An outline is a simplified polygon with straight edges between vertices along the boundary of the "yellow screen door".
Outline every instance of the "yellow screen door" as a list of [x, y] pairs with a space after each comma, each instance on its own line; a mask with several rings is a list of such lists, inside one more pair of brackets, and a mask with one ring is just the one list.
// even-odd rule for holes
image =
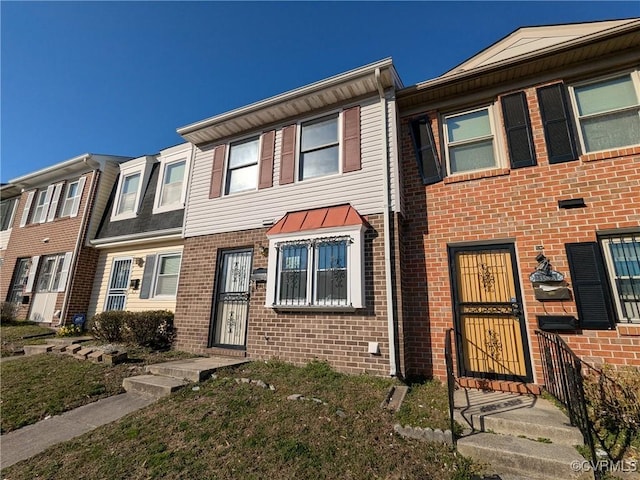
[[460, 375], [501, 380], [532, 381], [525, 324], [513, 245], [497, 245], [493, 246], [454, 248], [450, 248], [451, 274], [454, 293], [454, 305]]

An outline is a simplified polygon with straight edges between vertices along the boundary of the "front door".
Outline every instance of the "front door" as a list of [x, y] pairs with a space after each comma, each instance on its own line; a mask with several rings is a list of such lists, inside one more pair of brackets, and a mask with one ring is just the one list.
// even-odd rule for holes
[[454, 300], [459, 375], [490, 379], [528, 382], [532, 380], [532, 375], [528, 349], [527, 335], [516, 263], [514, 246], [510, 244], [485, 246], [449, 248], [450, 263]]
[[129, 285], [132, 261], [132, 258], [116, 258], [113, 260], [104, 309], [105, 311], [116, 310], [124, 310], [126, 305], [127, 293]]
[[219, 346], [242, 349], [246, 344], [247, 321], [248, 315], [250, 278], [252, 263], [252, 250], [248, 249], [223, 252], [219, 258], [216, 291], [213, 308], [214, 312], [211, 327], [209, 346]]
[[40, 270], [39, 270], [29, 316], [29, 320], [36, 322], [52, 322], [58, 295], [58, 289], [64, 261], [64, 254], [60, 255], [51, 255], [43, 257], [40, 262]]

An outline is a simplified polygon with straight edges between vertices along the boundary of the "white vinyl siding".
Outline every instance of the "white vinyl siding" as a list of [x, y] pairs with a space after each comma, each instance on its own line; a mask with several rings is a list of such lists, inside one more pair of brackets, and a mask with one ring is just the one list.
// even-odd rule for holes
[[[382, 213], [384, 209], [384, 172], [386, 157], [383, 150], [384, 128], [380, 101], [376, 99], [361, 103], [360, 116], [362, 169], [337, 176], [321, 177], [279, 186], [282, 128], [276, 130], [274, 165], [274, 187], [211, 199], [209, 197], [213, 150], [217, 143], [196, 149], [185, 224], [185, 236], [189, 237], [224, 232], [238, 231], [263, 227], [263, 221], [270, 220], [276, 221], [289, 211], [310, 209], [349, 202], [362, 215]], [[390, 184], [395, 186], [396, 166], [392, 160]], [[396, 190], [392, 189], [392, 205], [396, 211]], [[389, 101], [389, 112], [395, 116], [394, 102]], [[388, 142], [389, 149], [395, 146], [394, 142]]]
[[[146, 259], [148, 255], [181, 254], [183, 246], [179, 240], [165, 243], [156, 243], [150, 246], [125, 247], [102, 250], [100, 254], [94, 280], [88, 312], [88, 318], [103, 311], [105, 303], [112, 266], [114, 258], [133, 258], [130, 279], [134, 280], [139, 279], [141, 287], [144, 270], [144, 264], [139, 264], [135, 259]], [[140, 299], [140, 289], [134, 290], [129, 286], [127, 290], [126, 310], [131, 311], [156, 310], [168, 310], [175, 311], [176, 301], [175, 297], [167, 297]]]

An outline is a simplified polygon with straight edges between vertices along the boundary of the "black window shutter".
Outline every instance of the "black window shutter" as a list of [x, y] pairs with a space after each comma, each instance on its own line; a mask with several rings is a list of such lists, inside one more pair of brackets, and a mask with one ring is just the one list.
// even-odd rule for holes
[[419, 172], [422, 178], [423, 184], [428, 185], [441, 181], [443, 177], [441, 167], [435, 147], [433, 135], [428, 117], [422, 117], [411, 122], [410, 128], [416, 156]]
[[576, 149], [571, 127], [570, 117], [565, 95], [563, 84], [559, 83], [537, 89], [538, 98], [544, 130], [545, 138], [549, 159], [549, 163], [558, 163], [565, 162], [577, 159]]
[[605, 266], [599, 246], [596, 242], [586, 242], [582, 243], [569, 243], [565, 245], [581, 329], [596, 330], [609, 329], [614, 327], [614, 313]]
[[150, 298], [151, 288], [153, 281], [153, 276], [155, 267], [156, 259], [156, 255], [147, 255], [145, 261], [142, 282], [140, 290], [140, 299], [146, 299]]
[[505, 96], [501, 99], [504, 120], [511, 167], [515, 169], [525, 167], [536, 165], [536, 158], [526, 95], [523, 91]]

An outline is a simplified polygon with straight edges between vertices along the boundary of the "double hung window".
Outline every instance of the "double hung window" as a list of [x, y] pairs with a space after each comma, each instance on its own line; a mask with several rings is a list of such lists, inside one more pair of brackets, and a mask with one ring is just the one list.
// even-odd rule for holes
[[164, 169], [160, 195], [159, 207], [164, 207], [179, 204], [181, 203], [184, 180], [186, 160], [176, 162], [167, 164]]
[[444, 135], [446, 143], [446, 149], [448, 168], [450, 174], [462, 173], [472, 171], [492, 168], [497, 166], [497, 160], [493, 122], [491, 110], [488, 106], [470, 111], [444, 116]]
[[78, 197], [79, 197], [81, 193], [79, 189], [79, 181], [75, 181], [68, 184], [67, 187], [60, 216], [63, 217], [70, 216], [73, 210], [74, 204], [77, 201], [79, 201]]
[[259, 137], [255, 137], [250, 139], [230, 144], [227, 172], [226, 185], [226, 194], [256, 189], [257, 185], [258, 173]]
[[121, 186], [120, 194], [118, 199], [117, 210], [117, 215], [132, 213], [135, 213], [136, 205], [136, 200], [139, 188], [141, 173], [136, 173], [124, 177]]
[[155, 286], [154, 296], [176, 296], [181, 259], [181, 254], [177, 253], [178, 254], [163, 254], [158, 256], [156, 271]]
[[17, 202], [17, 198], [13, 198], [9, 199], [3, 200], [0, 203], [0, 231], [4, 231], [10, 229], [12, 225], [16, 206]]
[[305, 180], [316, 177], [339, 173], [339, 140], [338, 115], [337, 114], [306, 122], [301, 124], [301, 130], [299, 164], [299, 180]]
[[640, 109], [639, 94], [640, 88], [637, 71], [628, 74], [584, 84], [576, 85], [572, 88], [575, 112], [579, 127], [578, 129], [584, 152], [586, 153], [640, 144]]
[[31, 219], [31, 223], [37, 223], [41, 221], [41, 218], [48, 202], [46, 202], [47, 190], [45, 189], [37, 192], [36, 197], [36, 202]]

